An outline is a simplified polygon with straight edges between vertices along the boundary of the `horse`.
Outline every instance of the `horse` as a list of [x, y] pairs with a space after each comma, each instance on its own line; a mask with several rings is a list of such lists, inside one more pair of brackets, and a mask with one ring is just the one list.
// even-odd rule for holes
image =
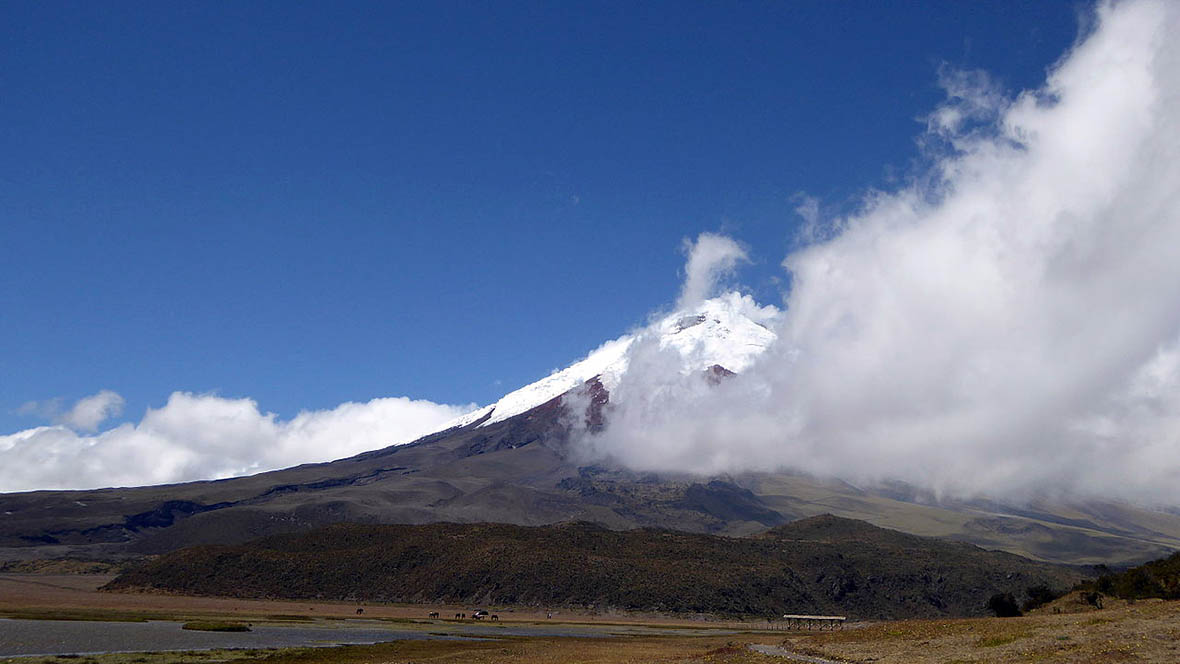
[[494, 614], [493, 613], [490, 617], [491, 621], [499, 621], [499, 619], [498, 615]]
[[433, 611], [428, 614], [429, 619], [430, 618], [439, 618], [441, 614], [437, 611]]
[[458, 620], [462, 619], [462, 614], [460, 613], [456, 613], [454, 619]]
[[356, 609], [356, 613], [357, 615], [361, 615], [364, 613], [364, 609], [359, 607]]

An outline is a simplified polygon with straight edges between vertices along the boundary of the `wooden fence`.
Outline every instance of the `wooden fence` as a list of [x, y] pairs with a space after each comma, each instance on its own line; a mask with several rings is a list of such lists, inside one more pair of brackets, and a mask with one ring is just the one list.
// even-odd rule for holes
[[787, 614], [776, 620], [731, 622], [727, 624], [732, 628], [748, 630], [772, 630], [776, 631], [795, 630], [837, 630], [842, 628], [847, 618], [843, 616], [820, 616]]

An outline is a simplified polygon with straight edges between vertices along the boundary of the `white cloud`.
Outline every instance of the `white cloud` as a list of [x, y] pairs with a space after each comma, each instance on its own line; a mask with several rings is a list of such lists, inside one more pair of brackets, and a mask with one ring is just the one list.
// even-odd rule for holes
[[25, 402], [14, 411], [17, 415], [36, 417], [45, 420], [52, 420], [60, 414], [62, 409], [63, 399], [59, 397], [43, 401], [29, 401]]
[[63, 412], [64, 401], [61, 397], [40, 401], [27, 401], [14, 411], [17, 415], [31, 416], [79, 431], [95, 432], [99, 425], [110, 418], [121, 414], [124, 403], [123, 397], [114, 391], [104, 389], [95, 394], [79, 399], [70, 410]]
[[[706, 390], [657, 357], [634, 362], [617, 390], [660, 395], [661, 409], [644, 408], [620, 399], [608, 430], [592, 444], [634, 467], [711, 472], [787, 467], [857, 479], [900, 479], [955, 494], [1065, 492], [1180, 504], [1180, 200], [1180, 39], [1180, 5], [1148, 0], [1099, 5], [1097, 27], [1052, 70], [1044, 87], [1003, 100], [985, 75], [942, 75], [949, 102], [931, 116], [927, 134], [950, 146], [929, 174], [896, 191], [871, 195], [862, 212], [831, 223], [838, 235], [790, 254], [783, 263], [793, 277], [776, 345], [742, 376]], [[685, 292], [704, 292], [691, 260]]]
[[686, 240], [684, 244], [688, 257], [685, 270], [685, 279], [678, 303], [676, 308], [684, 308], [699, 303], [714, 293], [719, 281], [730, 275], [739, 262], [748, 261], [747, 253], [736, 241], [728, 237], [711, 233], [701, 233], [695, 242]]
[[57, 418], [58, 422], [76, 430], [94, 432], [100, 424], [110, 418], [121, 414], [124, 403], [123, 397], [112, 390], [102, 390], [96, 394], [79, 399], [71, 410]]
[[[94, 435], [82, 435], [64, 426], [43, 426], [0, 437], [0, 491], [142, 485], [235, 476], [312, 462], [326, 461], [412, 440], [436, 430], [475, 406], [453, 406], [402, 397], [374, 399], [365, 403], [344, 403], [331, 410], [306, 411], [285, 422], [274, 414], [261, 412], [253, 400], [175, 392], [161, 409], [149, 409], [138, 424], [126, 423]], [[122, 398], [105, 391], [81, 401], [64, 418], [75, 426], [97, 425]]]
[[80, 431], [95, 432], [100, 424], [110, 418], [121, 414], [124, 403], [123, 397], [114, 391], [104, 389], [95, 394], [79, 399], [70, 410], [63, 412], [64, 401], [61, 397], [40, 401], [27, 401], [14, 411], [17, 415], [31, 416]]
[[938, 83], [945, 93], [946, 101], [927, 116], [927, 133], [923, 138], [927, 139], [934, 138], [945, 140], [953, 147], [967, 147], [976, 130], [987, 130], [993, 128], [995, 120], [1008, 106], [1010, 102], [987, 72], [978, 70], [958, 70], [944, 64], [938, 70]]

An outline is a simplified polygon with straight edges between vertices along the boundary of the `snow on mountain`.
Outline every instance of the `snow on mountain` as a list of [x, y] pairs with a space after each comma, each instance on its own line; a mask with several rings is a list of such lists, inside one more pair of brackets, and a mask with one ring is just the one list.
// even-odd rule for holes
[[763, 353], [778, 336], [769, 328], [781, 312], [773, 306], [759, 307], [752, 298], [733, 292], [706, 301], [686, 312], [677, 312], [656, 322], [661, 348], [673, 348], [679, 352], [684, 360], [684, 373], [718, 365], [739, 374], [753, 364], [757, 357]]
[[656, 335], [661, 348], [677, 350], [683, 359], [683, 372], [688, 373], [719, 365], [736, 373], [744, 372], [777, 337], [770, 327], [781, 312], [773, 306], [759, 306], [751, 297], [731, 292], [660, 318], [638, 332], [607, 342], [581, 360], [536, 382], [509, 393], [495, 403], [468, 413], [447, 424], [442, 430], [468, 425], [490, 415], [482, 426], [505, 420], [542, 404], [597, 376], [608, 391], [614, 387], [627, 369], [630, 349], [637, 339], [647, 335]]
[[509, 393], [496, 402], [460, 417], [447, 424], [442, 430], [467, 425], [478, 420], [491, 413], [491, 417], [481, 426], [497, 422], [527, 411], [552, 399], [596, 376], [616, 375], [618, 371], [626, 366], [626, 352], [635, 339], [631, 336], [625, 336], [608, 342], [580, 361], [541, 380]]

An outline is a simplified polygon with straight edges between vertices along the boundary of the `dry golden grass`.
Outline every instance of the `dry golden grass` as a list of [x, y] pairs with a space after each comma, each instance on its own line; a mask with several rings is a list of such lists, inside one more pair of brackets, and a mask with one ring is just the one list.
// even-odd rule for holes
[[1148, 600], [1087, 613], [1055, 614], [1049, 612], [1018, 618], [1001, 619], [919, 620], [880, 623], [859, 629], [808, 636], [791, 636], [786, 639], [786, 646], [836, 660], [882, 664], [1039, 662], [1076, 664], [1116, 662], [1153, 662], [1172, 664], [1180, 662], [1180, 602]]
[[[163, 593], [99, 592], [98, 588], [112, 579], [113, 575], [45, 575], [0, 573], [0, 617], [37, 617], [38, 613], [72, 613], [76, 619], [89, 616], [93, 619], [145, 618], [154, 619], [220, 617], [243, 619], [257, 619], [279, 617], [288, 619], [356, 618], [357, 603], [316, 601], [252, 600], [212, 597], [197, 597]], [[547, 609], [532, 607], [485, 607], [497, 611], [502, 621], [602, 623], [612, 624], [701, 626], [701, 621], [690, 617], [632, 613], [599, 613], [581, 610], [553, 609], [553, 620], [546, 619]], [[472, 607], [464, 605], [404, 605], [363, 603], [364, 617], [383, 619], [426, 619], [429, 612], [437, 610], [445, 617], [460, 612], [469, 612]]]
[[595, 664], [641, 663], [668, 664], [781, 664], [785, 659], [758, 654], [747, 649], [743, 639], [711, 637], [623, 637], [586, 639], [564, 638], [510, 638], [492, 641], [461, 640], [445, 641], [403, 641], [376, 645], [272, 650], [235, 650], [195, 651], [179, 653], [118, 653], [65, 657], [0, 658], [0, 664], [196, 664], [232, 662], [236, 664], [407, 664], [411, 663], [464, 664], [546, 664], [550, 663]]
[[219, 650], [154, 652], [144, 653], [115, 653], [96, 655], [37, 656], [0, 658], [0, 664], [223, 664], [240, 661], [256, 661], [267, 654], [263, 650], [221, 649]]
[[625, 663], [680, 664], [779, 664], [785, 660], [748, 651], [742, 639], [709, 637], [626, 637], [606, 639], [538, 638], [517, 638], [494, 642], [410, 641], [382, 645], [332, 649], [332, 653], [314, 649], [281, 652], [265, 660], [265, 664], [391, 664], [432, 662], [442, 664], [621, 664]]

